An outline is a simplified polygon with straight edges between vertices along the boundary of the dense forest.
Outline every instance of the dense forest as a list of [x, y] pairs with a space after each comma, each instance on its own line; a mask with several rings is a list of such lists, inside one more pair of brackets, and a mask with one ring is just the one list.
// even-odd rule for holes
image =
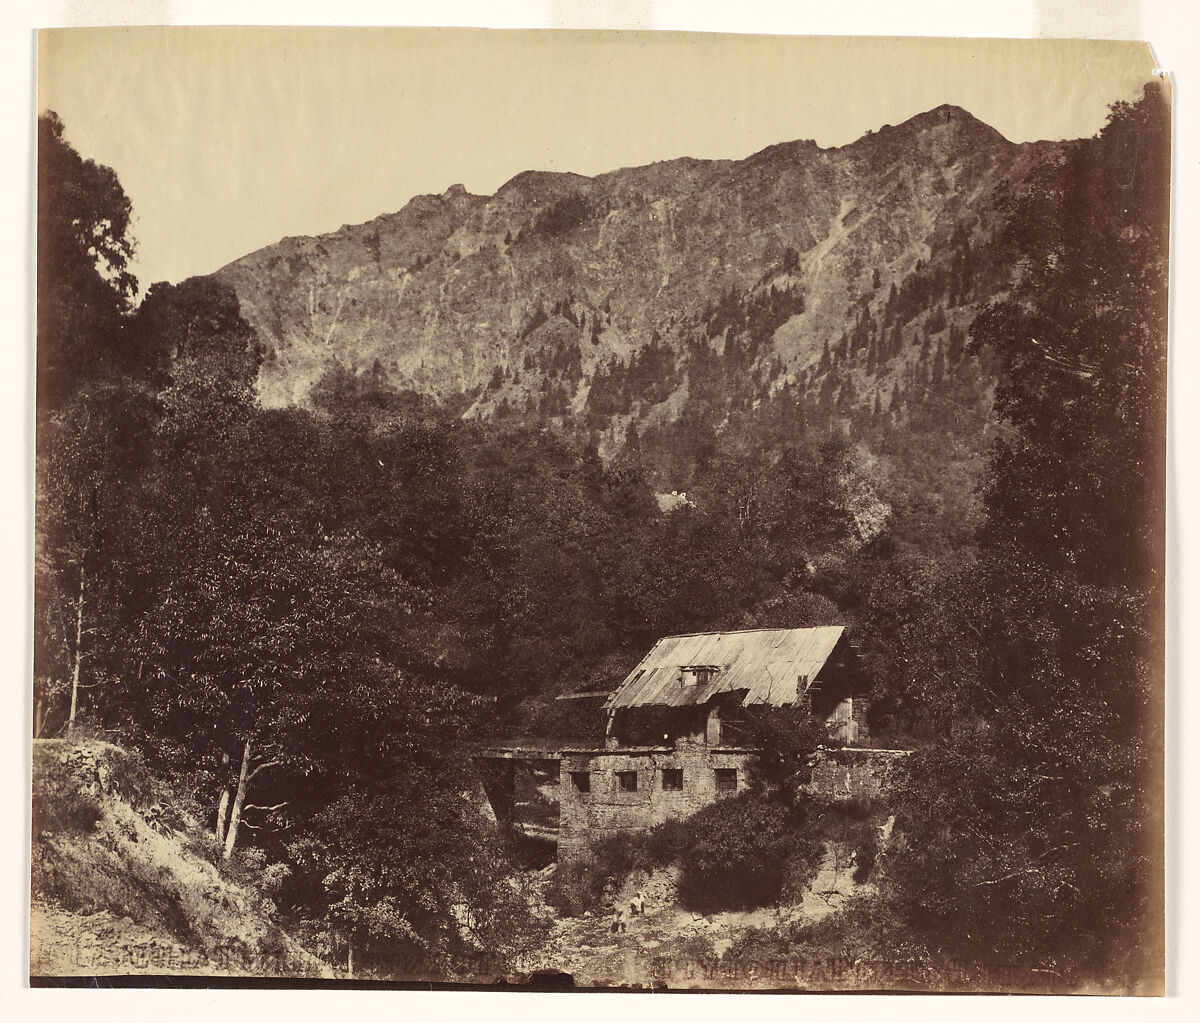
[[[682, 353], [652, 341], [629, 360], [601, 364], [584, 402], [570, 408], [581, 374], [578, 349], [545, 347], [488, 385], [498, 393], [523, 369], [547, 382], [535, 401], [464, 417], [479, 392], [444, 401], [397, 385], [380, 364], [358, 373], [331, 363], [303, 406], [264, 407], [255, 388], [266, 353], [230, 288], [215, 277], [152, 285], [137, 302], [130, 203], [113, 171], [74, 152], [55, 114], [39, 119], [38, 311], [34, 731], [40, 737], [97, 728], [137, 751], [211, 822], [223, 857], [274, 870], [282, 919], [326, 957], [391, 949], [439, 976], [504, 963], [540, 940], [509, 837], [478, 813], [469, 750], [485, 740], [588, 738], [602, 723], [556, 695], [614, 686], [657, 638], [670, 632], [843, 623], [853, 627], [874, 685], [872, 735], [915, 750], [895, 790], [897, 840], [870, 915], [840, 925], [869, 951], [1089, 983], [1133, 984], [1161, 963], [1162, 677], [1168, 106], [1151, 87], [1139, 103], [1115, 105], [1104, 131], [1047, 162], [1009, 197], [1002, 228], [980, 246], [961, 233], [901, 283], [864, 302], [853, 327], [797, 380], [758, 359], [761, 343], [804, 306], [804, 294], [777, 287], [713, 296]], [[639, 431], [628, 410], [661, 401], [688, 382], [678, 416]], [[540, 229], [568, 232], [586, 212], [564, 205]], [[623, 432], [601, 457], [602, 433]]]

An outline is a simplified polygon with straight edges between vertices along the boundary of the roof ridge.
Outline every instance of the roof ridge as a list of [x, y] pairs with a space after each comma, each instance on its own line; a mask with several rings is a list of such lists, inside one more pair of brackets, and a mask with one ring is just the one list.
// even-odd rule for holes
[[841, 624], [830, 625], [798, 627], [768, 628], [762, 628], [731, 630], [721, 630], [674, 634], [661, 637], [656, 643], [661, 643], [667, 640], [700, 636], [736, 635], [760, 632], [803, 632], [834, 628], [846, 629], [847, 625]]

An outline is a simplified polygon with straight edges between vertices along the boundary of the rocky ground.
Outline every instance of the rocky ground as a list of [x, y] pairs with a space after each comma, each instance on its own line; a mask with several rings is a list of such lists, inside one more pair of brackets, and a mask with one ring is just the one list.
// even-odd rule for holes
[[726, 911], [706, 916], [683, 909], [675, 899], [676, 866], [630, 876], [618, 892], [617, 903], [626, 907], [639, 890], [645, 898], [645, 914], [629, 916], [624, 929], [614, 932], [612, 914], [557, 919], [548, 952], [537, 965], [538, 970], [569, 973], [577, 987], [703, 988], [708, 987], [771, 987], [779, 978], [736, 974], [722, 969], [721, 958], [738, 937], [754, 929], [772, 929], [788, 922], [815, 922], [839, 910], [850, 896], [864, 892], [865, 886], [854, 883], [851, 870], [837, 863], [831, 851], [799, 902], [749, 911]]
[[235, 974], [228, 965], [210, 958], [191, 947], [179, 944], [160, 932], [135, 923], [132, 918], [102, 911], [87, 915], [67, 911], [55, 906], [36, 903], [31, 907], [31, 975], [45, 977], [143, 975], [182, 975], [227, 976]]

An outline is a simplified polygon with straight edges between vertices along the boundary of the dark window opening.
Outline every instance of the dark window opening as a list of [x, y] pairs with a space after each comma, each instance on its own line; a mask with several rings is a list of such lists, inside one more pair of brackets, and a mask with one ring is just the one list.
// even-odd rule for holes
[[630, 792], [637, 791], [637, 771], [616, 771], [620, 791]]
[[577, 791], [585, 793], [590, 791], [590, 773], [586, 771], [569, 772], [573, 788]]
[[683, 788], [683, 773], [682, 769], [662, 769], [662, 786], [664, 791], [681, 791]]
[[737, 787], [737, 769], [733, 768], [715, 768], [716, 784], [717, 791], [736, 791]]

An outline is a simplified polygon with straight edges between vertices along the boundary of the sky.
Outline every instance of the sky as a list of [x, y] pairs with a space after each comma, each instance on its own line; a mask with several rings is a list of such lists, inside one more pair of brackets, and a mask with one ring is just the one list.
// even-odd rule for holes
[[57, 110], [77, 151], [115, 169], [133, 205], [137, 254], [133, 268], [143, 286], [208, 272], [285, 236], [322, 233], [399, 209], [415, 194], [440, 193], [455, 182], [487, 195], [523, 169], [568, 170], [589, 175], [675, 157], [741, 158], [777, 142], [806, 137], [833, 147], [946, 102], [963, 107], [1014, 141], [1092, 136], [1103, 124], [1110, 102], [1137, 98], [1154, 65], [1141, 44], [1053, 40], [937, 40], [653, 33], [569, 33], [448, 30], [181, 28], [59, 29], [39, 34], [39, 110]]

